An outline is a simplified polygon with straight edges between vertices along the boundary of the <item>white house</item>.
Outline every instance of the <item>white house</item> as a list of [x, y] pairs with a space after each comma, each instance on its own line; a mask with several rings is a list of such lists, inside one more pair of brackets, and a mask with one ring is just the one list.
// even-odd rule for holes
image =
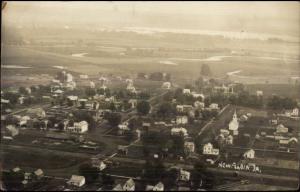
[[190, 179], [190, 174], [191, 176], [190, 172], [186, 171], [182, 169], [180, 169], [179, 174], [179, 180], [184, 181], [189, 181]]
[[203, 150], [203, 154], [210, 155], [219, 155], [219, 149], [214, 149], [211, 143], [208, 143], [204, 145]]
[[94, 167], [98, 169], [100, 171], [104, 170], [107, 166], [105, 163], [97, 158], [92, 158], [92, 167]]
[[226, 144], [232, 145], [233, 143], [233, 137], [234, 136], [231, 135], [227, 136], [225, 140]]
[[135, 108], [137, 105], [137, 99], [131, 99], [127, 102], [131, 105], [131, 108]]
[[190, 142], [186, 141], [184, 143], [184, 151], [187, 153], [193, 153], [195, 150], [195, 146], [194, 142]]
[[183, 89], [183, 94], [191, 94], [191, 93], [190, 89]]
[[93, 89], [96, 87], [95, 83], [92, 81], [90, 81], [90, 88]]
[[255, 156], [255, 151], [253, 149], [249, 149], [251, 150], [246, 151], [243, 156], [245, 157], [243, 158], [253, 159]]
[[276, 132], [279, 133], [287, 133], [288, 132], [288, 128], [281, 124], [276, 127]]
[[259, 97], [259, 96], [263, 96], [263, 91], [259, 90], [256, 91], [256, 96]]
[[176, 119], [176, 124], [187, 124], [188, 122], [188, 117], [186, 116], [177, 116]]
[[36, 169], [38, 170], [34, 171], [35, 176], [39, 179], [43, 177], [44, 175], [43, 171], [40, 169]]
[[78, 76], [82, 79], [88, 79], [88, 75], [84, 74], [82, 74]]
[[201, 101], [204, 101], [205, 97], [204, 94], [193, 92], [192, 91], [192, 96], [197, 99], [197, 98], [201, 98]]
[[75, 186], [80, 187], [84, 185], [85, 183], [85, 178], [84, 176], [72, 175], [71, 178], [67, 183]]
[[15, 126], [11, 125], [7, 125], [6, 128], [9, 132], [12, 137], [13, 137], [19, 134], [19, 130], [18, 129], [17, 130]]
[[121, 185], [122, 184], [119, 184], [115, 186], [112, 190], [113, 191], [123, 191], [123, 189]]
[[183, 135], [184, 137], [188, 136], [187, 130], [184, 128], [172, 128], [171, 131], [171, 135]]
[[220, 129], [220, 133], [224, 135], [224, 136], [228, 136], [230, 134], [229, 130], [225, 129]]
[[2, 99], [1, 97], [1, 104], [6, 104], [10, 103], [10, 100]]
[[194, 107], [197, 109], [203, 109], [205, 107], [205, 103], [204, 102], [196, 101], [194, 103]]
[[83, 133], [87, 131], [88, 131], [88, 123], [86, 121], [83, 121], [79, 122], [75, 122], [73, 127], [68, 127], [67, 130], [71, 132], [78, 133]]
[[212, 103], [209, 105], [209, 109], [216, 110], [220, 109], [219, 108], [218, 104], [216, 103]]
[[193, 106], [191, 105], [177, 105], [176, 108], [177, 112], [188, 112], [192, 110], [193, 110]]
[[124, 133], [125, 133], [125, 132], [130, 130], [128, 126], [128, 123], [126, 122], [123, 123], [118, 125], [118, 134], [120, 134], [120, 135]]
[[162, 84], [162, 88], [165, 89], [170, 89], [171, 87], [171, 83], [169, 82], [165, 82]]
[[126, 191], [134, 191], [135, 189], [135, 182], [133, 181], [134, 180], [130, 178], [130, 180], [129, 178], [123, 186], [123, 190]]
[[164, 184], [161, 182], [158, 183], [154, 186], [153, 191], [164, 191]]

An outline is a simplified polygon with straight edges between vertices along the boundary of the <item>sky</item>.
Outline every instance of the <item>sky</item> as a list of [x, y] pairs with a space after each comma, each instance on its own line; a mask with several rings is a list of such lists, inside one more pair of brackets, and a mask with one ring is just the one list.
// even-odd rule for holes
[[92, 1], [88, 2], [68, 2], [64, 1], [46, 2], [12, 2], [10, 1], [2, 12], [2, 21], [5, 25], [30, 26], [37, 26], [41, 25], [52, 26], [59, 26], [64, 25], [90, 28], [121, 27], [140, 27], [161, 28], [184, 29], [210, 30], [223, 31], [234, 31], [232, 32], [245, 31], [255, 33], [266, 33], [280, 35], [299, 36], [300, 28], [300, 3], [296, 1], [286, 2], [275, 1], [273, 2], [229, 2], [216, 2], [212, 1], [208, 2], [198, 2], [194, 1], [186, 2], [182, 2], [178, 1], [174, 2], [166, 1], [168, 2], [143, 2], [139, 1], [133, 2], [122, 2], [112, 1], [96, 2]]

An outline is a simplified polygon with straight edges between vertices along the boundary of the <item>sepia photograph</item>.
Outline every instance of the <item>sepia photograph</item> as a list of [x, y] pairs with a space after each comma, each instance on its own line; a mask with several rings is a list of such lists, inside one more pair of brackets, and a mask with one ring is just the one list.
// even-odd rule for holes
[[298, 191], [300, 174], [299, 168], [300, 151], [300, 1], [56, 1], [1, 1], [1, 100], [0, 191]]

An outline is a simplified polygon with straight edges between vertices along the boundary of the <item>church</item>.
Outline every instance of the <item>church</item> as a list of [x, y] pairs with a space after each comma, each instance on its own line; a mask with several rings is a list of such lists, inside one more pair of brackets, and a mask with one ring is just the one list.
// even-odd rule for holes
[[233, 135], [238, 135], [239, 122], [238, 121], [236, 111], [235, 111], [233, 115], [233, 117], [230, 123], [229, 124], [229, 130], [233, 131]]

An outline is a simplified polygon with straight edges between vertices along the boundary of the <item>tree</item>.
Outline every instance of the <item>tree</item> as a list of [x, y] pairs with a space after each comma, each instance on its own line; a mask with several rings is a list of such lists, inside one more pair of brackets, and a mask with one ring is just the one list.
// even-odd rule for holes
[[85, 93], [88, 97], [92, 97], [95, 96], [96, 92], [95, 89], [93, 89], [89, 87], [85, 89]]
[[175, 114], [175, 110], [174, 110], [172, 105], [168, 102], [163, 102], [159, 107], [157, 113], [158, 115], [163, 117], [165, 118], [173, 114], [174, 112]]
[[211, 76], [212, 74], [212, 73], [209, 66], [207, 64], [203, 64], [201, 67], [201, 74], [200, 72], [201, 76]]
[[165, 176], [166, 170], [165, 166], [164, 166], [162, 161], [158, 159], [147, 159], [145, 165], [144, 163], [143, 173], [143, 178], [149, 180], [151, 184], [152, 183], [156, 183], [162, 179]]
[[120, 124], [122, 117], [120, 113], [109, 113], [111, 114], [107, 114], [106, 117], [106, 118], [111, 126], [114, 127]]
[[27, 95], [28, 92], [26, 91], [25, 87], [21, 86], [20, 88], [19, 86], [19, 93], [23, 95]]
[[192, 173], [191, 180], [193, 189], [198, 189], [201, 185], [203, 181], [203, 180], [205, 177], [206, 171], [206, 167], [204, 163], [205, 162], [203, 162], [199, 160], [194, 164], [194, 169]]
[[139, 114], [140, 113], [143, 115], [147, 115], [149, 112], [151, 107], [150, 106], [149, 102], [147, 101], [143, 101], [145, 100], [138, 102], [137, 106], [137, 110]]

